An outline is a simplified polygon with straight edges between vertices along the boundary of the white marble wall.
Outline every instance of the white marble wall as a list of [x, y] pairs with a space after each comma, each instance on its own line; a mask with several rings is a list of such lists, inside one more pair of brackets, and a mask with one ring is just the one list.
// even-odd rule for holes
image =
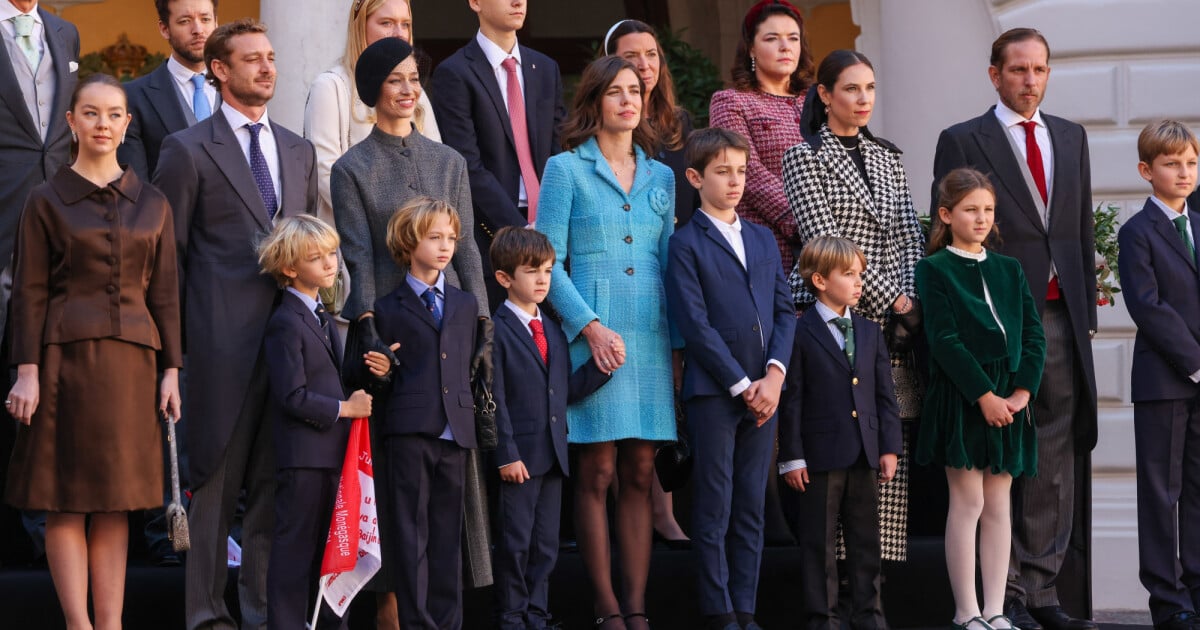
[[[1193, 0], [851, 0], [855, 21], [863, 29], [857, 45], [875, 62], [880, 90], [872, 128], [902, 147], [918, 208], [928, 208], [934, 148], [940, 129], [979, 114], [997, 100], [986, 73], [991, 40], [1009, 27], [1030, 26], [1040, 29], [1050, 41], [1052, 70], [1044, 110], [1085, 124], [1090, 140], [1094, 202], [1116, 202], [1126, 218], [1139, 209], [1149, 190], [1136, 171], [1136, 136], [1146, 122], [1162, 117], [1180, 118], [1200, 130], [1200, 41], [1194, 25], [1200, 24], [1200, 3]], [[1132, 419], [1128, 390], [1133, 326], [1118, 298], [1118, 306], [1100, 308], [1100, 332], [1094, 342], [1100, 405], [1100, 442], [1094, 454], [1093, 592], [1095, 609], [1146, 608], [1146, 595], [1137, 579], [1136, 522]]]
[[345, 45], [345, 37], [349, 3], [326, 0], [262, 0], [260, 6], [260, 18], [269, 28], [268, 34], [276, 53], [278, 79], [275, 95], [268, 107], [270, 118], [299, 134], [303, 129], [303, 115], [309, 84], [319, 74], [332, 67], [342, 55]]

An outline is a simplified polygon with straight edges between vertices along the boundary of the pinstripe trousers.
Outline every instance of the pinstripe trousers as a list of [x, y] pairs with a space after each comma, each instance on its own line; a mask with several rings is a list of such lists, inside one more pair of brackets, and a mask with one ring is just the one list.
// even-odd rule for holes
[[1064, 301], [1048, 301], [1041, 316], [1046, 340], [1045, 368], [1038, 395], [1033, 404], [1038, 444], [1037, 476], [1014, 478], [1012, 489], [1012, 549], [1006, 597], [1023, 601], [1028, 608], [1059, 605], [1055, 582], [1067, 552], [1073, 525], [1075, 486], [1075, 449], [1073, 424], [1082, 388], [1070, 319]]

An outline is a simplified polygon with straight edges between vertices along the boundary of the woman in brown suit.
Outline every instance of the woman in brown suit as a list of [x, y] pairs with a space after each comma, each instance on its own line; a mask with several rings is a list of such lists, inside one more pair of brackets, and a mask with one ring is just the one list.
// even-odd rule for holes
[[116, 152], [130, 120], [123, 87], [108, 75], [93, 75], [78, 84], [65, 117], [78, 143], [78, 159], [30, 194], [18, 228], [12, 312], [12, 352], [19, 376], [4, 404], [20, 424], [7, 478], [6, 499], [17, 508], [47, 511], [46, 554], [68, 630], [92, 629], [87, 612], [89, 568], [97, 630], [121, 627], [128, 532], [127, 511], [161, 506], [162, 491], [161, 432], [154, 410], [179, 418], [178, 368], [182, 365], [178, 289], [172, 216], [165, 196], [117, 163]]

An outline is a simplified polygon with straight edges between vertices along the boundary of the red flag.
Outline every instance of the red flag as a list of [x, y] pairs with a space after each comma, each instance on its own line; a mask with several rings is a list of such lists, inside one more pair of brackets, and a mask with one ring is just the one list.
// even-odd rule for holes
[[373, 477], [373, 468], [368, 423], [364, 417], [353, 421], [321, 569], [320, 588], [327, 603], [340, 617], [344, 615], [354, 597], [381, 567], [381, 556]]

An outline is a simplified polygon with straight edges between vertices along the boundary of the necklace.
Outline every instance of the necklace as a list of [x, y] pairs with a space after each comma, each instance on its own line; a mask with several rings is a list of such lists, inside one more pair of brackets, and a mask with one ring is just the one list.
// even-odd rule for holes
[[636, 159], [629, 156], [619, 164], [614, 164], [613, 160], [610, 158], [601, 150], [600, 152], [616, 176], [619, 178], [625, 173], [627, 168], [636, 168]]

